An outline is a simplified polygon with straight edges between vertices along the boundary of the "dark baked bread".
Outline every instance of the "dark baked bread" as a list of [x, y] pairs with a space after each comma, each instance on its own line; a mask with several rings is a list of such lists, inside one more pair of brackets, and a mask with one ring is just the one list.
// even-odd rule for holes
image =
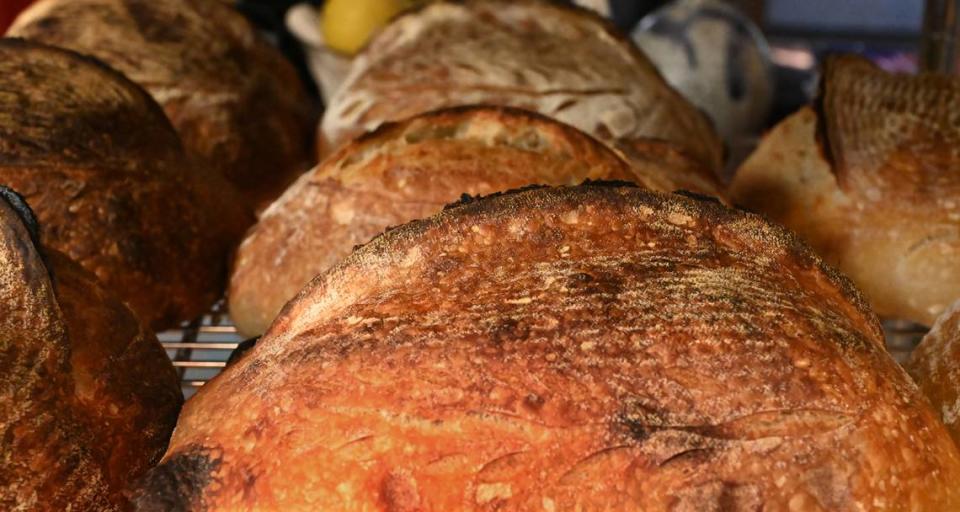
[[314, 127], [311, 105], [292, 66], [256, 32], [246, 20], [221, 0], [41, 0], [19, 17], [9, 31], [9, 35], [39, 41], [97, 57], [145, 88], [161, 105], [180, 134], [188, 151], [203, 158], [205, 163], [219, 171], [255, 201], [272, 200], [300, 171], [307, 169]]
[[395, 121], [440, 108], [473, 104], [502, 105], [530, 109], [572, 125], [608, 143], [654, 138], [672, 143], [715, 172], [721, 166], [722, 146], [706, 117], [667, 84], [647, 57], [629, 40], [594, 13], [545, 1], [525, 0], [468, 0], [459, 2], [438, 2], [401, 16], [384, 28], [354, 60], [349, 74], [330, 102], [323, 118], [320, 146], [325, 155], [341, 144], [388, 121]]
[[386, 125], [341, 149], [287, 190], [266, 212], [238, 249], [228, 294], [231, 315], [241, 332], [251, 335], [262, 334], [286, 302], [314, 277], [345, 257], [355, 245], [367, 242], [388, 227], [435, 214], [465, 193], [473, 195], [487, 194], [532, 184], [573, 185], [588, 179], [613, 179], [637, 181], [653, 187], [661, 185], [654, 173], [634, 174], [627, 164], [600, 143], [576, 129], [526, 111], [489, 107], [466, 107], [433, 112], [399, 123]]
[[177, 375], [155, 336], [116, 298], [101, 287], [92, 276], [57, 251], [39, 252], [27, 229], [0, 192], [0, 510], [125, 510], [124, 489], [162, 456], [183, 400]]
[[800, 234], [829, 262], [837, 266], [854, 280], [880, 315], [931, 324], [947, 305], [960, 297], [960, 126], [954, 118], [960, 107], [960, 78], [929, 74], [915, 76], [888, 74], [862, 58], [850, 56], [829, 60], [825, 69], [821, 97], [815, 108], [805, 108], [778, 125], [737, 172], [729, 193], [732, 201], [768, 215]]
[[166, 327], [201, 313], [222, 294], [227, 255], [251, 220], [238, 195], [222, 178], [188, 162], [177, 135], [155, 102], [139, 87], [103, 65], [75, 53], [16, 40], [0, 39], [0, 182], [26, 196], [42, 222], [42, 243], [67, 254], [96, 276], [154, 328]]
[[907, 367], [911, 375], [939, 413], [942, 420], [950, 432], [955, 442], [960, 446], [960, 300], [941, 315], [913, 353]]
[[960, 453], [909, 377], [885, 352], [879, 323], [847, 279], [827, 267], [791, 234], [758, 218], [710, 202], [622, 187], [581, 186], [530, 190], [466, 203], [390, 231], [360, 249], [305, 288], [286, 308], [257, 346], [202, 389], [185, 406], [164, 461], [147, 475], [136, 502], [145, 511], [160, 503], [173, 509], [460, 510], [956, 510], [960, 505]]

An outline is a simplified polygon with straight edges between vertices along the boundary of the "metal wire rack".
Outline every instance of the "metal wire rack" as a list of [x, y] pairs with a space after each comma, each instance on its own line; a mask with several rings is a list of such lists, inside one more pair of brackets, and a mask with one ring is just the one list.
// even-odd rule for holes
[[[230, 355], [244, 339], [236, 330], [226, 310], [225, 304], [222, 300], [214, 306], [209, 313], [176, 329], [160, 332], [158, 337], [167, 352], [179, 374], [184, 395], [188, 398], [207, 382], [225, 368]], [[887, 348], [896, 361], [903, 364], [928, 330], [922, 326], [902, 321], [885, 321], [883, 325], [886, 337]]]
[[237, 332], [226, 311], [225, 305], [223, 300], [214, 306], [210, 312], [178, 328], [158, 333], [158, 338], [172, 361], [180, 377], [182, 389], [185, 397], [189, 398], [202, 386], [220, 372], [226, 365], [231, 354], [244, 339]]

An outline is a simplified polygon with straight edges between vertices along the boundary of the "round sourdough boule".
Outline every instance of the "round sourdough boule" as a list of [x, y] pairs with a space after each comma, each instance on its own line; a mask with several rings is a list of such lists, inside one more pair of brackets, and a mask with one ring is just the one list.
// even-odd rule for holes
[[823, 75], [821, 96], [815, 105], [798, 111], [775, 127], [737, 171], [729, 190], [730, 201], [766, 215], [801, 235], [825, 260], [847, 274], [867, 296], [876, 312], [884, 317], [908, 320], [929, 326], [946, 307], [960, 297], [960, 126], [954, 115], [960, 108], [960, 77], [931, 74], [911, 75], [887, 73], [861, 57], [843, 56], [828, 60]]
[[250, 336], [262, 334], [283, 306], [315, 276], [331, 267], [359, 244], [365, 243], [388, 227], [432, 215], [464, 194], [482, 195], [532, 184], [571, 185], [590, 179], [638, 181], [651, 188], [667, 187], [662, 177], [668, 170], [676, 169], [675, 176], [689, 175], [681, 165], [671, 163], [667, 157], [633, 169], [599, 142], [576, 129], [531, 112], [499, 107], [461, 107], [424, 114], [403, 122], [387, 124], [349, 144], [302, 177], [262, 214], [259, 223], [251, 230], [237, 252], [228, 290], [229, 310], [240, 331]]
[[90, 274], [58, 252], [35, 246], [35, 221], [19, 199], [0, 186], [0, 510], [128, 510], [123, 490], [159, 461], [166, 446], [183, 399], [176, 371], [156, 338], [120, 300], [102, 288]]
[[4, 39], [0, 41], [0, 182], [23, 195], [40, 219], [42, 244], [64, 253], [98, 277], [106, 289], [122, 298], [146, 323], [159, 330], [199, 315], [222, 294], [228, 254], [252, 220], [237, 191], [219, 176], [189, 162], [176, 133], [157, 105], [144, 91], [118, 73], [95, 60], [69, 51], [18, 40]]
[[911, 355], [907, 368], [911, 375], [937, 411], [955, 441], [960, 445], [960, 300], [945, 311], [937, 320], [931, 329]]
[[397, 17], [374, 37], [353, 62], [349, 74], [327, 106], [319, 135], [322, 157], [349, 140], [386, 122], [396, 121], [441, 108], [474, 104], [502, 105], [528, 109], [568, 123], [612, 145], [639, 139], [656, 139], [673, 144], [715, 173], [722, 167], [723, 147], [708, 118], [668, 85], [651, 62], [631, 40], [593, 12], [552, 2], [531, 0], [469, 0], [458, 2], [435, 2]]
[[69, 49], [99, 58], [147, 90], [163, 108], [180, 135], [188, 152], [198, 157], [238, 187], [254, 205], [273, 199], [309, 164], [315, 120], [313, 108], [294, 69], [277, 50], [272, 47], [243, 16], [221, 0], [40, 0], [18, 17], [7, 34]]
[[470, 201], [384, 233], [312, 282], [290, 303], [256, 346], [186, 403], [164, 461], [146, 477], [135, 501], [144, 511], [158, 505], [215, 511], [251, 508], [341, 510], [843, 510], [876, 509], [946, 511], [960, 508], [960, 454], [909, 376], [886, 354], [879, 323], [849, 281], [827, 267], [791, 234], [756, 217], [706, 201], [624, 187], [592, 186], [541, 188]]

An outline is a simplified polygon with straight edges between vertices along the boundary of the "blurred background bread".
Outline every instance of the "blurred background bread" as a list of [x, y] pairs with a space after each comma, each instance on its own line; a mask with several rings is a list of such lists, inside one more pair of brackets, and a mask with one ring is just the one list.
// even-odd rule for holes
[[272, 199], [312, 162], [313, 108], [293, 67], [238, 13], [221, 0], [40, 0], [18, 17], [7, 35], [21, 37], [95, 56], [145, 88], [163, 108], [184, 141], [185, 147], [236, 185], [254, 204]]
[[645, 138], [669, 142], [715, 172], [721, 167], [723, 147], [706, 117], [669, 86], [635, 45], [600, 17], [588, 11], [541, 1], [469, 1], [461, 2], [437, 2], [399, 17], [375, 36], [353, 62], [349, 75], [328, 104], [319, 136], [322, 155], [326, 155], [345, 142], [388, 121], [396, 121], [439, 108], [473, 104], [503, 105], [529, 109], [572, 125], [608, 143]]
[[941, 419], [947, 427], [955, 441], [960, 445], [960, 300], [938, 318], [932, 328], [912, 354], [907, 367], [911, 375], [939, 413]]
[[366, 242], [387, 228], [436, 213], [463, 194], [487, 194], [533, 184], [577, 184], [589, 179], [617, 179], [659, 185], [657, 174], [650, 172], [650, 178], [635, 173], [630, 166], [601, 143], [574, 128], [533, 113], [516, 109], [487, 107], [464, 107], [431, 112], [397, 123], [389, 123], [347, 145], [297, 181], [264, 214], [240, 246], [234, 263], [228, 294], [231, 316], [244, 335], [261, 335], [286, 302], [318, 274], [333, 266], [357, 245]]
[[960, 78], [928, 73], [916, 76], [886, 73], [860, 57], [846, 56], [827, 61], [819, 101], [812, 107], [797, 112], [775, 128], [737, 172], [728, 194], [732, 202], [765, 214], [799, 233], [829, 262], [839, 267], [862, 289], [879, 315], [931, 325], [938, 315], [960, 295], [960, 125], [954, 119], [960, 107]]
[[99, 285], [93, 277], [59, 252], [36, 246], [35, 221], [21, 200], [0, 186], [0, 508], [7, 510], [128, 510], [123, 491], [161, 458], [183, 400], [176, 372], [154, 335], [120, 300]]
[[758, 218], [708, 201], [653, 193], [630, 187], [581, 186], [529, 190], [464, 202], [428, 219], [409, 223], [376, 238], [314, 281], [287, 306], [258, 345], [198, 392], [185, 406], [164, 461], [147, 476], [135, 496], [138, 507], [219, 510], [254, 508], [345, 510], [854, 510], [858, 508], [941, 511], [960, 508], [960, 456], [948, 434], [904, 371], [885, 353], [879, 322], [848, 280], [826, 266], [793, 235]]
[[118, 73], [89, 58], [68, 51], [18, 40], [0, 39], [0, 182], [25, 196], [41, 220], [43, 244], [63, 252], [99, 278], [108, 290], [120, 296], [143, 320], [156, 329], [172, 326], [204, 312], [223, 292], [227, 256], [252, 220], [236, 191], [224, 179], [189, 161], [175, 132], [157, 104], [144, 91]]

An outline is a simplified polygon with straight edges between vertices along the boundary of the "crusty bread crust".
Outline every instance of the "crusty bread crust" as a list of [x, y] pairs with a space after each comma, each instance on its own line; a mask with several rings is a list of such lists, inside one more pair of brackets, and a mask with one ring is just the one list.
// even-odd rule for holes
[[795, 236], [756, 217], [706, 201], [647, 192], [634, 187], [593, 186], [538, 188], [468, 202], [386, 232], [313, 281], [286, 308], [257, 346], [206, 386], [185, 407], [164, 462], [147, 477], [137, 504], [172, 503], [209, 510], [248, 508], [350, 510], [850, 510], [875, 508], [944, 511], [960, 507], [960, 455], [946, 432], [908, 377], [885, 352], [879, 324], [848, 280], [823, 265]]
[[960, 446], [960, 300], [939, 317], [929, 332], [911, 355], [907, 368], [911, 375], [918, 384], [922, 392], [928, 397], [956, 443]]
[[301, 178], [261, 215], [259, 223], [251, 230], [237, 252], [228, 293], [231, 316], [242, 333], [252, 336], [262, 334], [285, 303], [316, 275], [330, 268], [359, 244], [365, 243], [388, 227], [431, 215], [463, 194], [482, 195], [531, 184], [572, 185], [588, 179], [613, 179], [637, 181], [654, 187], [662, 184], [653, 173], [635, 174], [628, 165], [600, 143], [576, 129], [531, 112], [499, 107], [462, 107], [428, 113], [400, 123], [389, 123], [351, 143]]
[[19, 16], [7, 34], [73, 50], [97, 57], [145, 88], [161, 105], [184, 141], [187, 150], [239, 187], [254, 203], [270, 200], [309, 165], [315, 119], [309, 100], [293, 67], [241, 15], [219, 0], [40, 0]]
[[126, 510], [126, 501], [121, 492], [161, 458], [183, 400], [177, 375], [155, 336], [116, 298], [102, 288], [92, 276], [57, 251], [46, 251], [46, 264], [23, 225], [5, 200], [0, 199], [0, 509], [10, 510]]
[[720, 170], [723, 146], [707, 118], [666, 83], [652, 64], [635, 45], [596, 14], [543, 1], [469, 0], [460, 2], [438, 2], [399, 17], [377, 35], [355, 60], [339, 92], [332, 97], [322, 123], [320, 147], [324, 156], [352, 138], [389, 121], [395, 121], [440, 108], [471, 104], [490, 104], [526, 108], [568, 123], [606, 142], [651, 138], [671, 142], [690, 154], [711, 171]]
[[168, 327], [203, 312], [222, 293], [227, 255], [251, 219], [234, 189], [220, 177], [190, 164], [175, 132], [154, 101], [135, 84], [95, 60], [71, 52], [17, 40], [0, 40], [0, 182], [24, 195], [40, 218], [43, 244], [63, 252], [96, 275], [110, 291], [117, 294], [154, 328]]
[[829, 262], [839, 267], [862, 288], [879, 314], [930, 325], [948, 304], [960, 297], [960, 142], [960, 126], [951, 118], [960, 108], [960, 78], [931, 75], [912, 76], [887, 74], [861, 58], [846, 57], [830, 60], [825, 70], [824, 89], [816, 108], [805, 108], [778, 125], [739, 169], [728, 192], [732, 202], [766, 214], [799, 233]]

